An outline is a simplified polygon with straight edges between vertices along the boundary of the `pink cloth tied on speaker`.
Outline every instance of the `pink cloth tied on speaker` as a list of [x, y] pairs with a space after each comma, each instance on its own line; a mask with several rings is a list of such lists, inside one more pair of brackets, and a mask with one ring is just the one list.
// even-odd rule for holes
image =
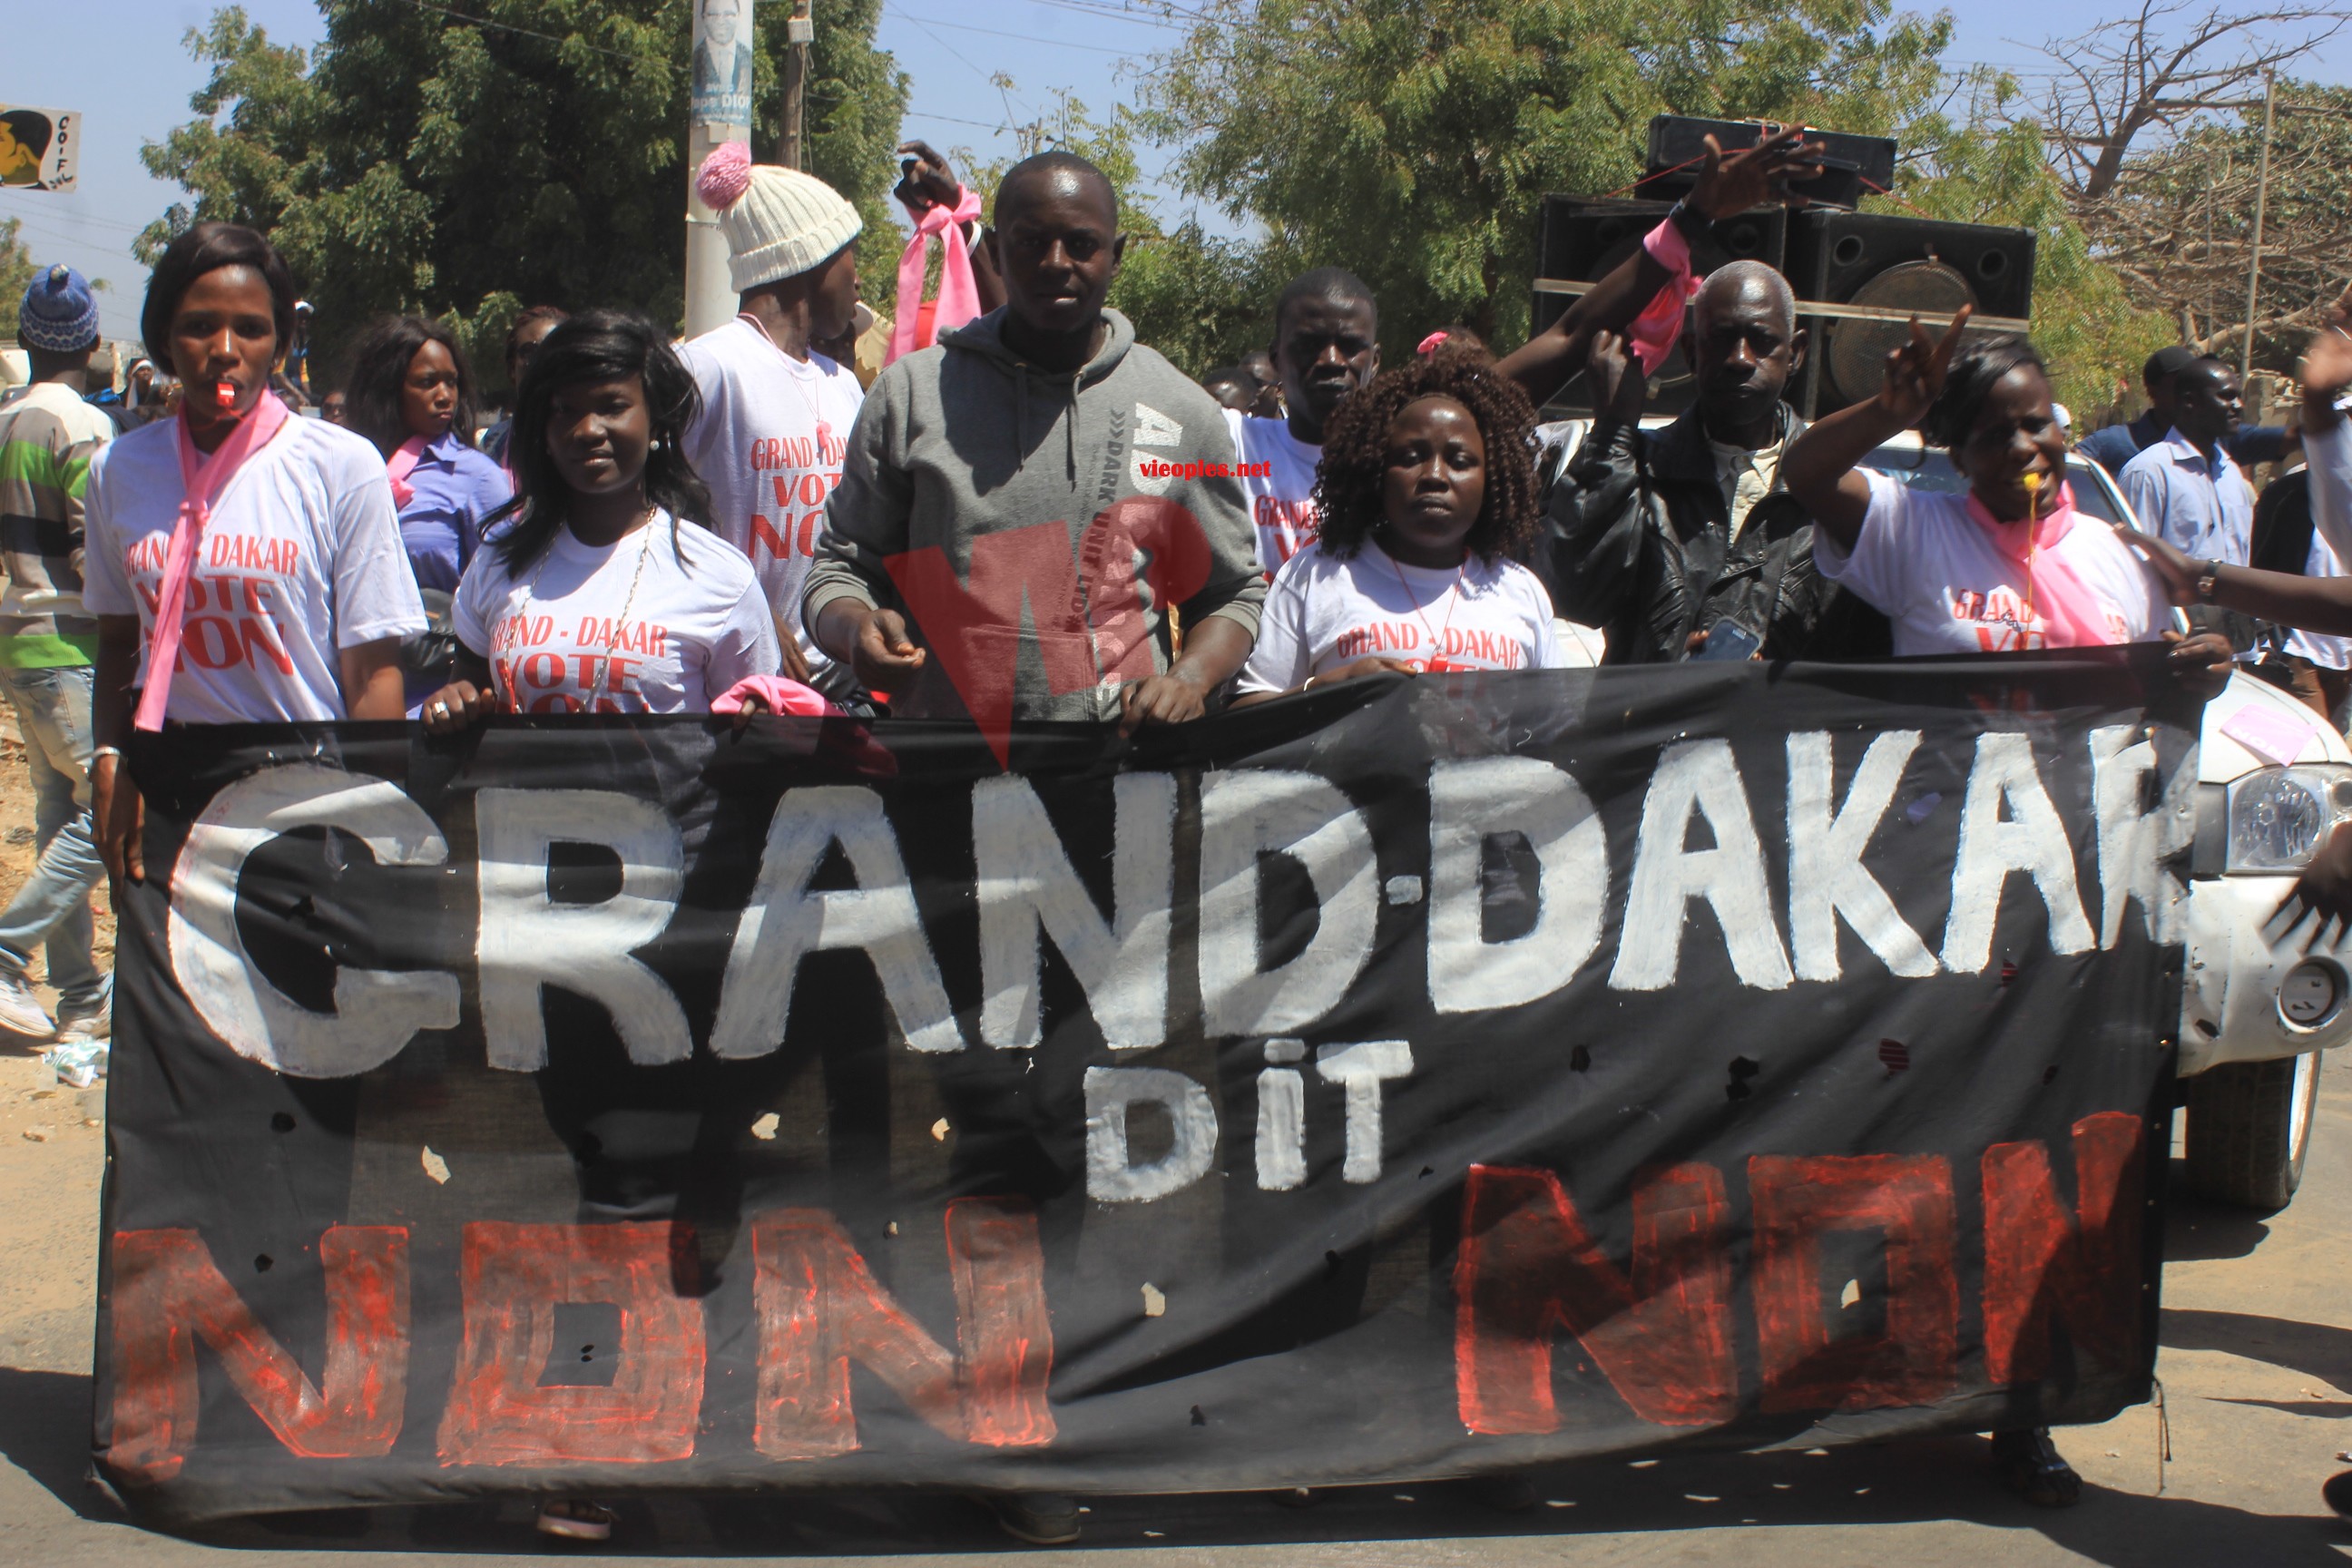
[[218, 449], [207, 457], [194, 447], [184, 412], [175, 420], [178, 459], [184, 492], [168, 548], [157, 602], [145, 680], [134, 718], [135, 729], [147, 731], [161, 731], [173, 672], [177, 666], [187, 603], [188, 585], [211, 507], [247, 460], [268, 444], [289, 416], [277, 395], [265, 389], [252, 412], [239, 421]]
[[415, 488], [407, 479], [429, 447], [424, 437], [412, 435], [387, 460], [386, 470], [396, 510], [404, 510], [415, 497]]
[[745, 677], [709, 702], [711, 712], [729, 716], [743, 710], [747, 699], [755, 699], [771, 712], [786, 715], [815, 717], [845, 717], [845, 710], [811, 687], [785, 677], [772, 675], [756, 675]]
[[2006, 522], [1996, 518], [1972, 490], [1966, 499], [1967, 512], [2005, 557], [2018, 565], [2024, 578], [2027, 599], [2042, 626], [2042, 646], [2058, 647], [2110, 646], [2118, 641], [2104, 602], [2053, 550], [2076, 524], [2070, 485], [2062, 480], [2052, 510], [2045, 517]]
[[1697, 293], [1701, 283], [1693, 275], [1688, 240], [1670, 220], [1661, 221], [1643, 239], [1643, 248], [1673, 275], [1628, 328], [1626, 338], [1645, 375], [1654, 375], [1679, 339], [1688, 301]]
[[916, 342], [929, 237], [939, 235], [943, 247], [940, 286], [933, 320], [933, 340], [945, 331], [970, 322], [982, 313], [968, 247], [961, 226], [981, 216], [981, 199], [961, 184], [953, 207], [935, 204], [916, 215], [916, 227], [901, 255], [898, 276], [896, 314], [885, 364], [926, 344]]

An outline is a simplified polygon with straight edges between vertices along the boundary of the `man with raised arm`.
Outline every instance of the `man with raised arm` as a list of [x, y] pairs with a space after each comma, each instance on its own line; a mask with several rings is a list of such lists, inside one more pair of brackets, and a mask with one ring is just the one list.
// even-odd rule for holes
[[[1865, 610], [1846, 601], [1813, 570], [1811, 518], [1780, 482], [1780, 456], [1805, 426], [1782, 398], [1808, 348], [1792, 290], [1780, 272], [1757, 261], [1733, 261], [1708, 276], [1691, 299], [1685, 351], [1697, 385], [1693, 407], [1662, 431], [1643, 431], [1643, 345], [1619, 334], [1627, 300], [1651, 273], [1664, 271], [1656, 236], [1555, 326], [1505, 366], [1553, 365], [1564, 344], [1581, 338], [1597, 417], [1582, 446], [1549, 493], [1545, 559], [1560, 615], [1604, 629], [1609, 663], [1671, 662], [1698, 655], [1736, 658], [1884, 652], [1884, 626]], [[1739, 158], [1712, 161], [1674, 222], [1690, 225], [1689, 207], [1709, 215], [1743, 210], [1784, 191], [1787, 174], [1766, 155], [1790, 147], [1779, 137]], [[1588, 307], [1604, 299], [1607, 320]]]

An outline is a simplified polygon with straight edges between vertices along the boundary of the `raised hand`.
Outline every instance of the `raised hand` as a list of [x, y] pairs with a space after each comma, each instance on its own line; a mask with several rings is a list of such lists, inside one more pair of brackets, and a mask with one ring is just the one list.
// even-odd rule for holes
[[1805, 205], [1808, 199], [1789, 191], [1791, 182], [1811, 179], [1820, 174], [1822, 143], [1803, 142], [1804, 127], [1787, 127], [1760, 141], [1756, 146], [1726, 155], [1713, 134], [1705, 137], [1706, 149], [1695, 189], [1687, 199], [1689, 206], [1709, 220], [1721, 219], [1762, 205]]
[[1940, 340], [1933, 340], [1915, 316], [1908, 324], [1909, 340], [1887, 354], [1885, 380], [1876, 400], [1889, 415], [1900, 418], [1906, 428], [1918, 425], [1941, 394], [1963, 329], [1973, 311], [1973, 305], [1962, 305]]
[[901, 160], [902, 178], [894, 188], [892, 195], [918, 216], [931, 205], [954, 205], [961, 187], [947, 160], [924, 142], [911, 141], [900, 144], [893, 154]]
[[1595, 331], [1588, 350], [1586, 364], [1588, 383], [1596, 412], [1630, 425], [1640, 421], [1645, 390], [1645, 378], [1625, 339], [1612, 331]]
[[2298, 374], [2306, 409], [2324, 412], [2327, 422], [2332, 423], [2337, 400], [2352, 386], [2352, 288], [2348, 288], [2327, 310], [2328, 322], [2308, 344]]

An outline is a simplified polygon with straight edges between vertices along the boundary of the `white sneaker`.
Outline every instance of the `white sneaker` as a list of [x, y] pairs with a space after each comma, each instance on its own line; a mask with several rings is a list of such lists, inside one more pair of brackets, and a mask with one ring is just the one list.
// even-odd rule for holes
[[58, 1034], [58, 1026], [43, 1007], [23, 974], [0, 971], [0, 1030], [34, 1041], [49, 1041]]
[[61, 1004], [58, 1011], [57, 1023], [58, 1039], [66, 1041], [110, 1041], [111, 1006], [111, 986], [94, 1003], [75, 1006]]

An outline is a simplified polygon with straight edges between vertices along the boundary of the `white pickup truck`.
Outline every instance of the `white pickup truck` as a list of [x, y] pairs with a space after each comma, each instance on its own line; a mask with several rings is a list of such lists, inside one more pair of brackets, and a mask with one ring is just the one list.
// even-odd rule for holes
[[[2309, 925], [2290, 933], [2274, 914], [2299, 873], [2338, 822], [2352, 820], [2352, 745], [2313, 710], [2266, 681], [2241, 670], [2205, 710], [2199, 750], [2179, 1065], [2189, 1182], [2202, 1196], [2271, 1210], [2290, 1202], [2303, 1173], [2318, 1088], [2317, 1052], [2352, 1041], [2352, 984], [2346, 968], [2352, 948], [2343, 942], [2305, 949]], [[1946, 455], [1907, 436], [1877, 449], [1868, 465], [1917, 488], [1958, 491], [1963, 485]], [[2067, 469], [2079, 512], [2136, 527], [2129, 509], [2103, 468], [2071, 454]]]

